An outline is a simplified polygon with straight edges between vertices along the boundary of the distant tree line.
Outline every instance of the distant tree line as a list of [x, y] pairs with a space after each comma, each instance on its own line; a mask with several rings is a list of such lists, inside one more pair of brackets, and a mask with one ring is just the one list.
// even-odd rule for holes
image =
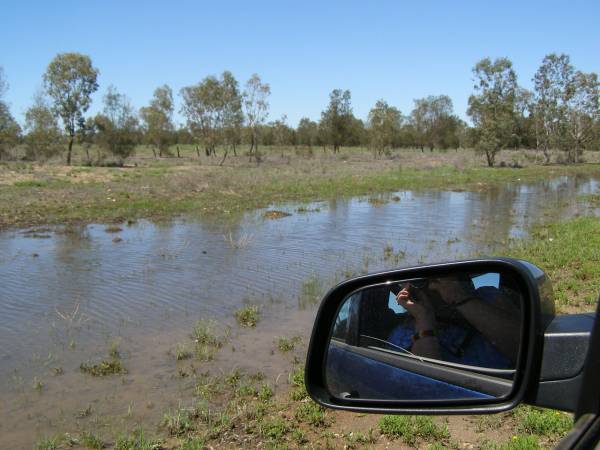
[[538, 149], [549, 164], [552, 149], [561, 151], [569, 163], [579, 163], [583, 151], [597, 149], [600, 141], [600, 102], [598, 74], [579, 71], [571, 63], [568, 55], [549, 54], [544, 58], [533, 79], [533, 91], [519, 87], [511, 61], [505, 58], [479, 60], [473, 68], [474, 91], [469, 100], [467, 113], [472, 122], [472, 127], [455, 115], [451, 97], [440, 95], [416, 99], [412, 111], [406, 115], [383, 99], [376, 101], [365, 122], [353, 114], [350, 90], [334, 89], [318, 122], [303, 117], [296, 128], [290, 126], [285, 115], [268, 122], [270, 87], [256, 73], [241, 87], [232, 73], [226, 70], [219, 76], [207, 76], [196, 84], [184, 87], [179, 92], [185, 125], [176, 127], [173, 117], [175, 109], [172, 89], [167, 85], [157, 87], [148, 105], [136, 110], [125, 95], [110, 85], [103, 97], [103, 110], [94, 116], [87, 116], [92, 94], [98, 90], [98, 71], [88, 56], [76, 53], [63, 53], [56, 56], [49, 64], [43, 78], [43, 89], [34, 96], [33, 105], [26, 111], [23, 129], [12, 115], [3, 96], [8, 88], [3, 71], [0, 66], [0, 159], [14, 159], [13, 148], [23, 144], [27, 160], [44, 160], [64, 154], [70, 165], [75, 142], [84, 148], [88, 164], [101, 164], [108, 153], [122, 164], [140, 143], [150, 146], [155, 157], [174, 156], [171, 152], [175, 146], [179, 157], [179, 144], [193, 145], [197, 155], [217, 156], [217, 149], [221, 150], [220, 165], [232, 151], [235, 156], [244, 144], [246, 156], [260, 162], [260, 147], [273, 145], [301, 147], [312, 153], [314, 147], [338, 153], [344, 145], [368, 147], [378, 158], [397, 148], [442, 149], [465, 147], [473, 148], [485, 155], [488, 165], [493, 166], [499, 151], [511, 148]]

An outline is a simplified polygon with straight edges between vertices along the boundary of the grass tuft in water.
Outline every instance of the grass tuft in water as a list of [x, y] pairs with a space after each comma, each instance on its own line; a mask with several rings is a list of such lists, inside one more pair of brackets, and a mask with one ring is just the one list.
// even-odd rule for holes
[[237, 323], [241, 326], [249, 328], [256, 327], [259, 320], [260, 315], [260, 311], [258, 305], [249, 305], [240, 309], [235, 312], [235, 316]]
[[302, 338], [299, 336], [295, 336], [291, 338], [280, 337], [277, 341], [277, 347], [279, 351], [286, 353], [294, 350], [295, 346], [301, 342]]
[[101, 377], [116, 374], [126, 374], [127, 371], [119, 359], [112, 359], [108, 360], [103, 360], [97, 363], [81, 363], [80, 368], [81, 372], [94, 376]]

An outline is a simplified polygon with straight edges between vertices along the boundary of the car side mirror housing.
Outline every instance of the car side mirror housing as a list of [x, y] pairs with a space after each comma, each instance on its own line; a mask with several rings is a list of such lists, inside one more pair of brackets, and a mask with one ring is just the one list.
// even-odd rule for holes
[[342, 282], [327, 293], [318, 310], [309, 346], [305, 375], [307, 391], [314, 400], [323, 406], [360, 412], [414, 414], [469, 414], [498, 412], [510, 409], [521, 403], [539, 380], [544, 331], [555, 315], [551, 284], [543, 271], [528, 262], [504, 258], [494, 258], [444, 263], [390, 271], [358, 277]]

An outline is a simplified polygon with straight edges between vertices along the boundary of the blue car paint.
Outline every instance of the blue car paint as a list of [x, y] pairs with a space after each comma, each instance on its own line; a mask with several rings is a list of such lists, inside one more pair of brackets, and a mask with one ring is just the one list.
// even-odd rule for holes
[[[348, 350], [338, 346], [333, 342], [329, 347], [326, 368], [326, 379], [330, 393], [347, 393], [358, 394], [360, 398], [377, 399], [417, 400], [493, 398], [489, 395], [451, 384], [407, 371]], [[351, 380], [353, 384], [347, 385], [346, 380]]]

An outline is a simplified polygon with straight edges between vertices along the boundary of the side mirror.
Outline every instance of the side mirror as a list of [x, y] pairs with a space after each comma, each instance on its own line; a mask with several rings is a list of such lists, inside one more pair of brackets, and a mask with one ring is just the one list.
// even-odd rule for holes
[[383, 413], [461, 413], [496, 412], [509, 409], [523, 401], [532, 382], [538, 381], [544, 330], [555, 315], [551, 286], [543, 271], [529, 263], [510, 259], [485, 259], [417, 267], [364, 276], [346, 281], [333, 288], [323, 299], [315, 321], [307, 358], [305, 378], [308, 392], [313, 399], [324, 406], [355, 411]]

